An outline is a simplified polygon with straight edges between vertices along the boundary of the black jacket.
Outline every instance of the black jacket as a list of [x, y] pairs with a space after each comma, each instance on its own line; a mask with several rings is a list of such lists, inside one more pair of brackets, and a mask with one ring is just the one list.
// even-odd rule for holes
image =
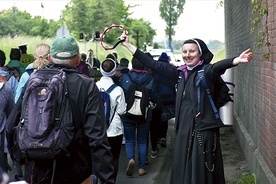
[[[90, 176], [92, 173], [98, 176], [103, 183], [114, 183], [113, 172], [113, 168], [111, 164], [112, 156], [106, 133], [106, 130], [102, 107], [100, 103], [100, 98], [98, 89], [93, 80], [86, 76], [80, 73], [74, 68], [63, 65], [54, 65], [54, 67], [61, 68], [65, 68], [66, 75], [71, 107], [72, 106], [74, 123], [79, 130], [72, 144], [69, 149], [70, 157], [62, 157], [57, 159], [56, 171], [54, 176], [54, 183], [80, 183]], [[43, 177], [49, 168], [51, 168], [51, 162], [35, 161], [35, 162], [28, 160], [25, 165], [26, 173], [25, 179], [29, 182], [31, 175], [31, 167], [36, 167], [33, 171], [37, 172], [31, 177], [38, 176], [37, 180], [33, 179], [35, 183], [39, 181], [38, 177]], [[18, 121], [14, 121], [10, 120], [9, 124], [7, 124], [8, 137], [11, 139], [12, 129]], [[14, 113], [20, 114], [20, 105], [21, 101], [19, 98], [17, 106], [17, 109], [14, 109]]]

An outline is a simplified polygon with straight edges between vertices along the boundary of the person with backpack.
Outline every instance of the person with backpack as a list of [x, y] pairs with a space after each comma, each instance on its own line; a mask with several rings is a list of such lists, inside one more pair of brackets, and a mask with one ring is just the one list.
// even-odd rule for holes
[[[125, 144], [126, 151], [128, 163], [126, 171], [126, 176], [132, 176], [134, 172], [135, 160], [138, 161], [138, 175], [142, 176], [146, 174], [145, 165], [147, 153], [147, 145], [149, 129], [151, 109], [151, 105], [152, 97], [154, 93], [152, 89], [154, 89], [154, 82], [153, 77], [144, 66], [137, 58], [133, 57], [131, 61], [132, 63], [132, 68], [129, 72], [122, 75], [120, 82], [120, 86], [124, 89], [126, 100], [127, 106], [126, 113], [122, 117], [123, 122], [124, 126]], [[138, 158], [136, 159], [135, 155], [135, 151], [136, 143], [138, 148]]]
[[[100, 91], [100, 93], [109, 93], [103, 97], [108, 98], [109, 99], [103, 99], [104, 107], [105, 111], [108, 115], [106, 114], [105, 118], [107, 122], [107, 128], [106, 133], [107, 131], [108, 140], [110, 144], [113, 157], [112, 164], [114, 167], [115, 172], [114, 173], [114, 177], [116, 178], [118, 173], [119, 165], [119, 160], [124, 130], [122, 121], [121, 117], [126, 111], [126, 107], [124, 91], [121, 87], [113, 83], [112, 77], [116, 71], [116, 63], [113, 59], [107, 58], [101, 63], [100, 68], [102, 75], [100, 79], [96, 84]], [[107, 104], [110, 102], [110, 105]]]
[[7, 67], [4, 66], [6, 61], [6, 57], [4, 52], [1, 49], [0, 52], [0, 74], [4, 77], [5, 77], [6, 80], [8, 85], [10, 86], [12, 90], [12, 93], [15, 97], [17, 86], [18, 88], [18, 82], [16, 78], [15, 77], [15, 76], [10, 75], [9, 72], [10, 72]]
[[[209, 92], [214, 100], [217, 107], [218, 108], [231, 100], [226, 84], [222, 83], [220, 75], [224, 73], [226, 69], [231, 68], [243, 63], [249, 63], [252, 58], [252, 52], [248, 49], [244, 51], [237, 57], [226, 59], [210, 64], [213, 57], [205, 42], [197, 38], [185, 40], [181, 48], [182, 56], [185, 64], [182, 68], [183, 77], [179, 80], [179, 71], [174, 67], [161, 62], [157, 62], [138, 49], [128, 41], [128, 37], [124, 32], [119, 39], [123, 40], [122, 43], [130, 52], [146, 66], [159, 73], [165, 75], [177, 84], [177, 90], [175, 112], [175, 127], [176, 135], [170, 184], [185, 184], [192, 183], [196, 184], [213, 183], [225, 184], [225, 181], [222, 156], [220, 144], [220, 133], [219, 128], [224, 127], [223, 122], [219, 119], [215, 117], [215, 114], [209, 100]], [[204, 74], [210, 90], [207, 92], [205, 88], [200, 85], [199, 89], [196, 85], [198, 71], [201, 70], [205, 64]], [[198, 97], [202, 103], [199, 104]], [[200, 91], [200, 96], [197, 95]]]
[[10, 55], [10, 61], [5, 65], [8, 69], [10, 73], [11, 74], [16, 77], [17, 81], [18, 79], [18, 82], [21, 76], [25, 71], [25, 65], [21, 63], [20, 59], [21, 57], [21, 53], [20, 49], [15, 48], [11, 48]]
[[94, 172], [102, 184], [115, 184], [114, 167], [110, 164], [112, 160], [112, 155], [106, 132], [106, 127], [103, 110], [101, 106], [99, 91], [94, 81], [80, 73], [76, 68], [80, 63], [79, 47], [74, 37], [70, 36], [58, 37], [52, 42], [48, 59], [50, 63], [47, 67], [33, 71], [14, 109], [14, 117], [8, 119], [7, 124], [7, 134], [10, 149], [14, 157], [22, 158], [25, 160], [24, 177], [27, 183], [80, 183], [91, 179]]
[[5, 170], [6, 173], [12, 169], [9, 165], [8, 162], [8, 153], [9, 153], [6, 136], [6, 122], [9, 116], [13, 114], [11, 113], [14, 105], [13, 95], [11, 87], [8, 85], [6, 80], [1, 74], [0, 77], [0, 124], [0, 167]]
[[34, 70], [35, 69], [39, 69], [44, 67], [49, 63], [48, 59], [48, 55], [50, 52], [50, 46], [47, 44], [42, 43], [38, 45], [37, 45], [34, 52], [34, 62], [30, 63], [26, 68], [19, 81], [18, 86], [16, 90], [15, 99], [15, 103], [17, 102], [18, 98], [19, 98], [23, 88], [28, 80], [30, 75]]

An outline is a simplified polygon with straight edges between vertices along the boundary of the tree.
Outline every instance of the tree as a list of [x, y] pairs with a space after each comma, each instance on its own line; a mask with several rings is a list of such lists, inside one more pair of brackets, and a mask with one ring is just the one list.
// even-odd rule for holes
[[[131, 13], [129, 12], [130, 6], [125, 4], [124, 0], [110, 0], [106, 1], [98, 0], [71, 0], [66, 6], [65, 10], [63, 10], [59, 21], [47, 20], [39, 16], [32, 17], [31, 14], [25, 11], [21, 11], [15, 6], [10, 9], [0, 11], [0, 37], [5, 36], [14, 37], [18, 35], [25, 36], [40, 36], [44, 38], [47, 37], [55, 37], [59, 27], [67, 27], [69, 30], [71, 35], [77, 38], [79, 37], [79, 33], [82, 32], [86, 34], [88, 39], [92, 38], [97, 30], [101, 32], [108, 26], [115, 24], [125, 25], [130, 35], [134, 35], [137, 31], [144, 35], [139, 41], [141, 43], [151, 43], [156, 32], [151, 27], [150, 23], [145, 21], [142, 19], [131, 19], [130, 17]], [[114, 31], [110, 31], [105, 38], [105, 42], [111, 44], [115, 43], [122, 32], [122, 30], [116, 29]]]
[[172, 44], [171, 46], [172, 40], [172, 36], [174, 36], [175, 35], [174, 26], [176, 26], [179, 17], [183, 12], [185, 1], [186, 0], [162, 0], [159, 7], [160, 14], [161, 18], [165, 21], [167, 25], [165, 30], [166, 36], [167, 34], [169, 38], [168, 40], [169, 44], [169, 48], [172, 49]]
[[[141, 43], [148, 43], [152, 42], [153, 36], [157, 34], [151, 27], [149, 22], [147, 22], [142, 19], [131, 19], [129, 11], [130, 5], [126, 6], [124, 0], [111, 0], [107, 1], [97, 0], [71, 0], [71, 3], [67, 5], [65, 10], [63, 10], [62, 15], [62, 19], [72, 35], [78, 37], [79, 33], [82, 32], [89, 36], [89, 38], [97, 31], [103, 32], [104, 28], [113, 24], [117, 24], [124, 25], [129, 33], [132, 36], [138, 32], [144, 35], [139, 41]], [[104, 42], [111, 44], [115, 43], [123, 30], [115, 29], [110, 31], [105, 35]]]

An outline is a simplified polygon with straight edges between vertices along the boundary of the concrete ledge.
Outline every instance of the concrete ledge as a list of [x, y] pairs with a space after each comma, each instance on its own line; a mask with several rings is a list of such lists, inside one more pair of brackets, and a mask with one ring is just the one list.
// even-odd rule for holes
[[236, 113], [235, 114], [235, 121], [234, 128], [235, 132], [243, 150], [245, 157], [246, 160], [248, 164], [250, 171], [255, 174], [256, 178], [256, 183], [259, 184], [275, 184], [276, 182], [276, 178], [274, 174], [272, 172], [263, 158], [259, 150], [253, 141], [253, 140], [240, 119]]

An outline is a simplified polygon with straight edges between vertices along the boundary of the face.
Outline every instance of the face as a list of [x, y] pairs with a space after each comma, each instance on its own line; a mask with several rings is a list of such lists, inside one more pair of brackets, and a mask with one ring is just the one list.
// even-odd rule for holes
[[182, 46], [182, 57], [184, 61], [187, 66], [192, 67], [196, 65], [200, 60], [200, 57], [201, 55], [199, 51], [198, 47], [196, 43], [187, 43]]
[[122, 72], [117, 70], [114, 75], [114, 76], [119, 77], [120, 77], [124, 74]]

